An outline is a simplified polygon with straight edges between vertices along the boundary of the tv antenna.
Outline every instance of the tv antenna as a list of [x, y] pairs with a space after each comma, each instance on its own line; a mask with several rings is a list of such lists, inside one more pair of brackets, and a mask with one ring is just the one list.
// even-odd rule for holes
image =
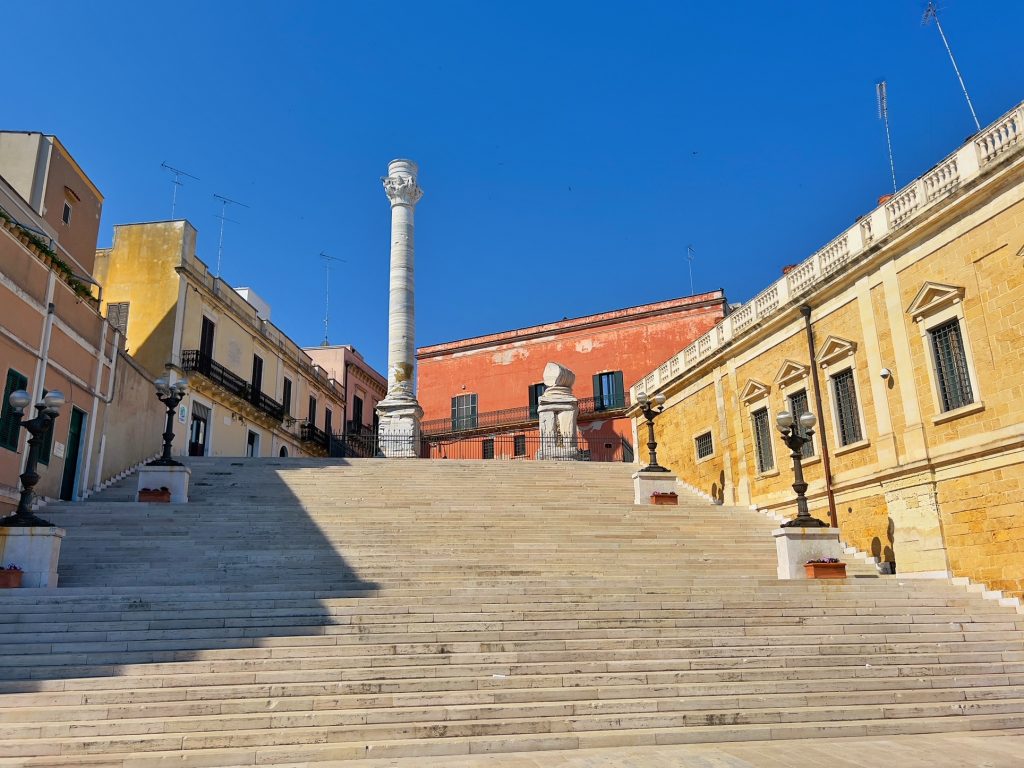
[[888, 151], [889, 161], [893, 187], [893, 194], [895, 195], [897, 191], [897, 185], [895, 173], [887, 106], [887, 84], [884, 79], [876, 83], [876, 92], [879, 118], [884, 122]]
[[177, 190], [184, 184], [181, 180], [182, 176], [195, 180], [200, 180], [199, 178], [182, 170], [169, 165], [164, 160], [160, 167], [170, 172], [175, 176], [172, 182], [173, 188], [172, 197], [171, 220], [173, 220], [175, 214]]
[[220, 227], [216, 273], [215, 277], [220, 277], [223, 250], [224, 228], [225, 222], [240, 223], [232, 219], [227, 218], [226, 211], [228, 205], [238, 205], [244, 208], [249, 208], [250, 206], [240, 202], [215, 193], [214, 197], [221, 201], [221, 213], [216, 217], [220, 219]]
[[927, 25], [930, 21], [934, 20], [937, 29], [948, 54], [976, 126], [976, 130], [980, 132], [980, 124], [963, 79], [944, 32], [938, 16], [938, 9], [933, 1], [930, 0], [927, 4], [922, 20], [922, 25]]
[[687, 255], [689, 270], [690, 285], [691, 291], [691, 296], [694, 295], [694, 287], [692, 266], [695, 255], [695, 250], [692, 245], [687, 245]]
[[319, 255], [324, 261], [326, 274], [325, 287], [325, 305], [324, 328], [324, 338], [321, 346], [329, 346], [328, 336], [329, 322], [329, 292], [330, 270], [331, 262], [335, 262], [348, 263], [345, 259], [328, 255], [322, 250]]

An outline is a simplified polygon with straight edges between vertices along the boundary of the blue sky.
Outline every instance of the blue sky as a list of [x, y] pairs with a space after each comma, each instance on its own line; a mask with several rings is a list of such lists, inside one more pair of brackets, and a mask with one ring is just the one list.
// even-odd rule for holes
[[[331, 272], [331, 342], [354, 344], [379, 369], [385, 368], [389, 210], [379, 179], [394, 156], [416, 159], [425, 196], [417, 209], [417, 342], [421, 345], [689, 294], [686, 252], [692, 242], [695, 291], [723, 287], [731, 301], [746, 301], [778, 276], [783, 265], [807, 258], [891, 189], [883, 128], [876, 115], [874, 82], [887, 78], [897, 175], [901, 185], [935, 164], [974, 130], [937, 30], [920, 25], [924, 4], [913, 0], [865, 0], [861, 2], [449, 2], [55, 2], [5, 6], [5, 59], [21, 73], [9, 86], [2, 127], [56, 133], [107, 196], [100, 245], [109, 244], [113, 224], [169, 218], [172, 180], [159, 166], [163, 160], [201, 177], [180, 190], [178, 212], [199, 227], [199, 257], [216, 263], [218, 192], [251, 206], [231, 211], [225, 237], [224, 278], [236, 285], [250, 285], [272, 304], [274, 321], [303, 345], [319, 344], [323, 335], [324, 271], [320, 251], [348, 260]], [[939, 11], [983, 125], [1024, 99], [1019, 54], [1024, 4], [1014, 0], [945, 0]]]

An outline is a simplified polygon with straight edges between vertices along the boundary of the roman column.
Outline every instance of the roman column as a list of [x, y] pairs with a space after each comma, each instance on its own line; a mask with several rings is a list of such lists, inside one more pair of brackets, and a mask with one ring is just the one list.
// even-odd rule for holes
[[378, 403], [379, 427], [378, 433], [380, 453], [387, 457], [415, 457], [419, 455], [420, 423], [423, 413], [413, 390], [415, 360], [414, 265], [414, 207], [423, 194], [416, 181], [417, 165], [411, 160], [397, 159], [389, 163], [387, 176], [382, 179], [385, 192], [391, 204], [392, 218], [391, 226], [388, 358], [388, 391], [385, 399]]

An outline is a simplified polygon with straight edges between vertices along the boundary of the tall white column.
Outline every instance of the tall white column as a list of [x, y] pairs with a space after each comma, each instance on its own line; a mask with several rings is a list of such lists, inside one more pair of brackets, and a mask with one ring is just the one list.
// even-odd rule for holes
[[420, 423], [423, 412], [414, 394], [415, 348], [414, 274], [414, 207], [423, 194], [416, 181], [417, 166], [412, 160], [397, 159], [388, 164], [388, 175], [381, 180], [392, 208], [390, 273], [388, 356], [388, 394], [378, 405], [380, 450], [387, 457], [414, 457], [419, 455]]

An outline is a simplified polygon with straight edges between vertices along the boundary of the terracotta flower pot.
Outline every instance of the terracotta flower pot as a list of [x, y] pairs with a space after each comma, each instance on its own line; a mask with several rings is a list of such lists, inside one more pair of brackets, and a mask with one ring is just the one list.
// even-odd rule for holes
[[846, 578], [846, 564], [841, 562], [839, 563], [805, 563], [805, 572], [808, 579], [842, 579]]
[[10, 570], [4, 569], [0, 571], [0, 588], [19, 588], [22, 582], [23, 572], [19, 570]]
[[164, 488], [158, 489], [140, 489], [138, 496], [139, 502], [150, 502], [169, 503], [171, 500], [171, 493], [169, 489]]
[[676, 493], [672, 492], [665, 493], [663, 492], [655, 492], [651, 494], [651, 500], [654, 505], [678, 505], [678, 497]]

